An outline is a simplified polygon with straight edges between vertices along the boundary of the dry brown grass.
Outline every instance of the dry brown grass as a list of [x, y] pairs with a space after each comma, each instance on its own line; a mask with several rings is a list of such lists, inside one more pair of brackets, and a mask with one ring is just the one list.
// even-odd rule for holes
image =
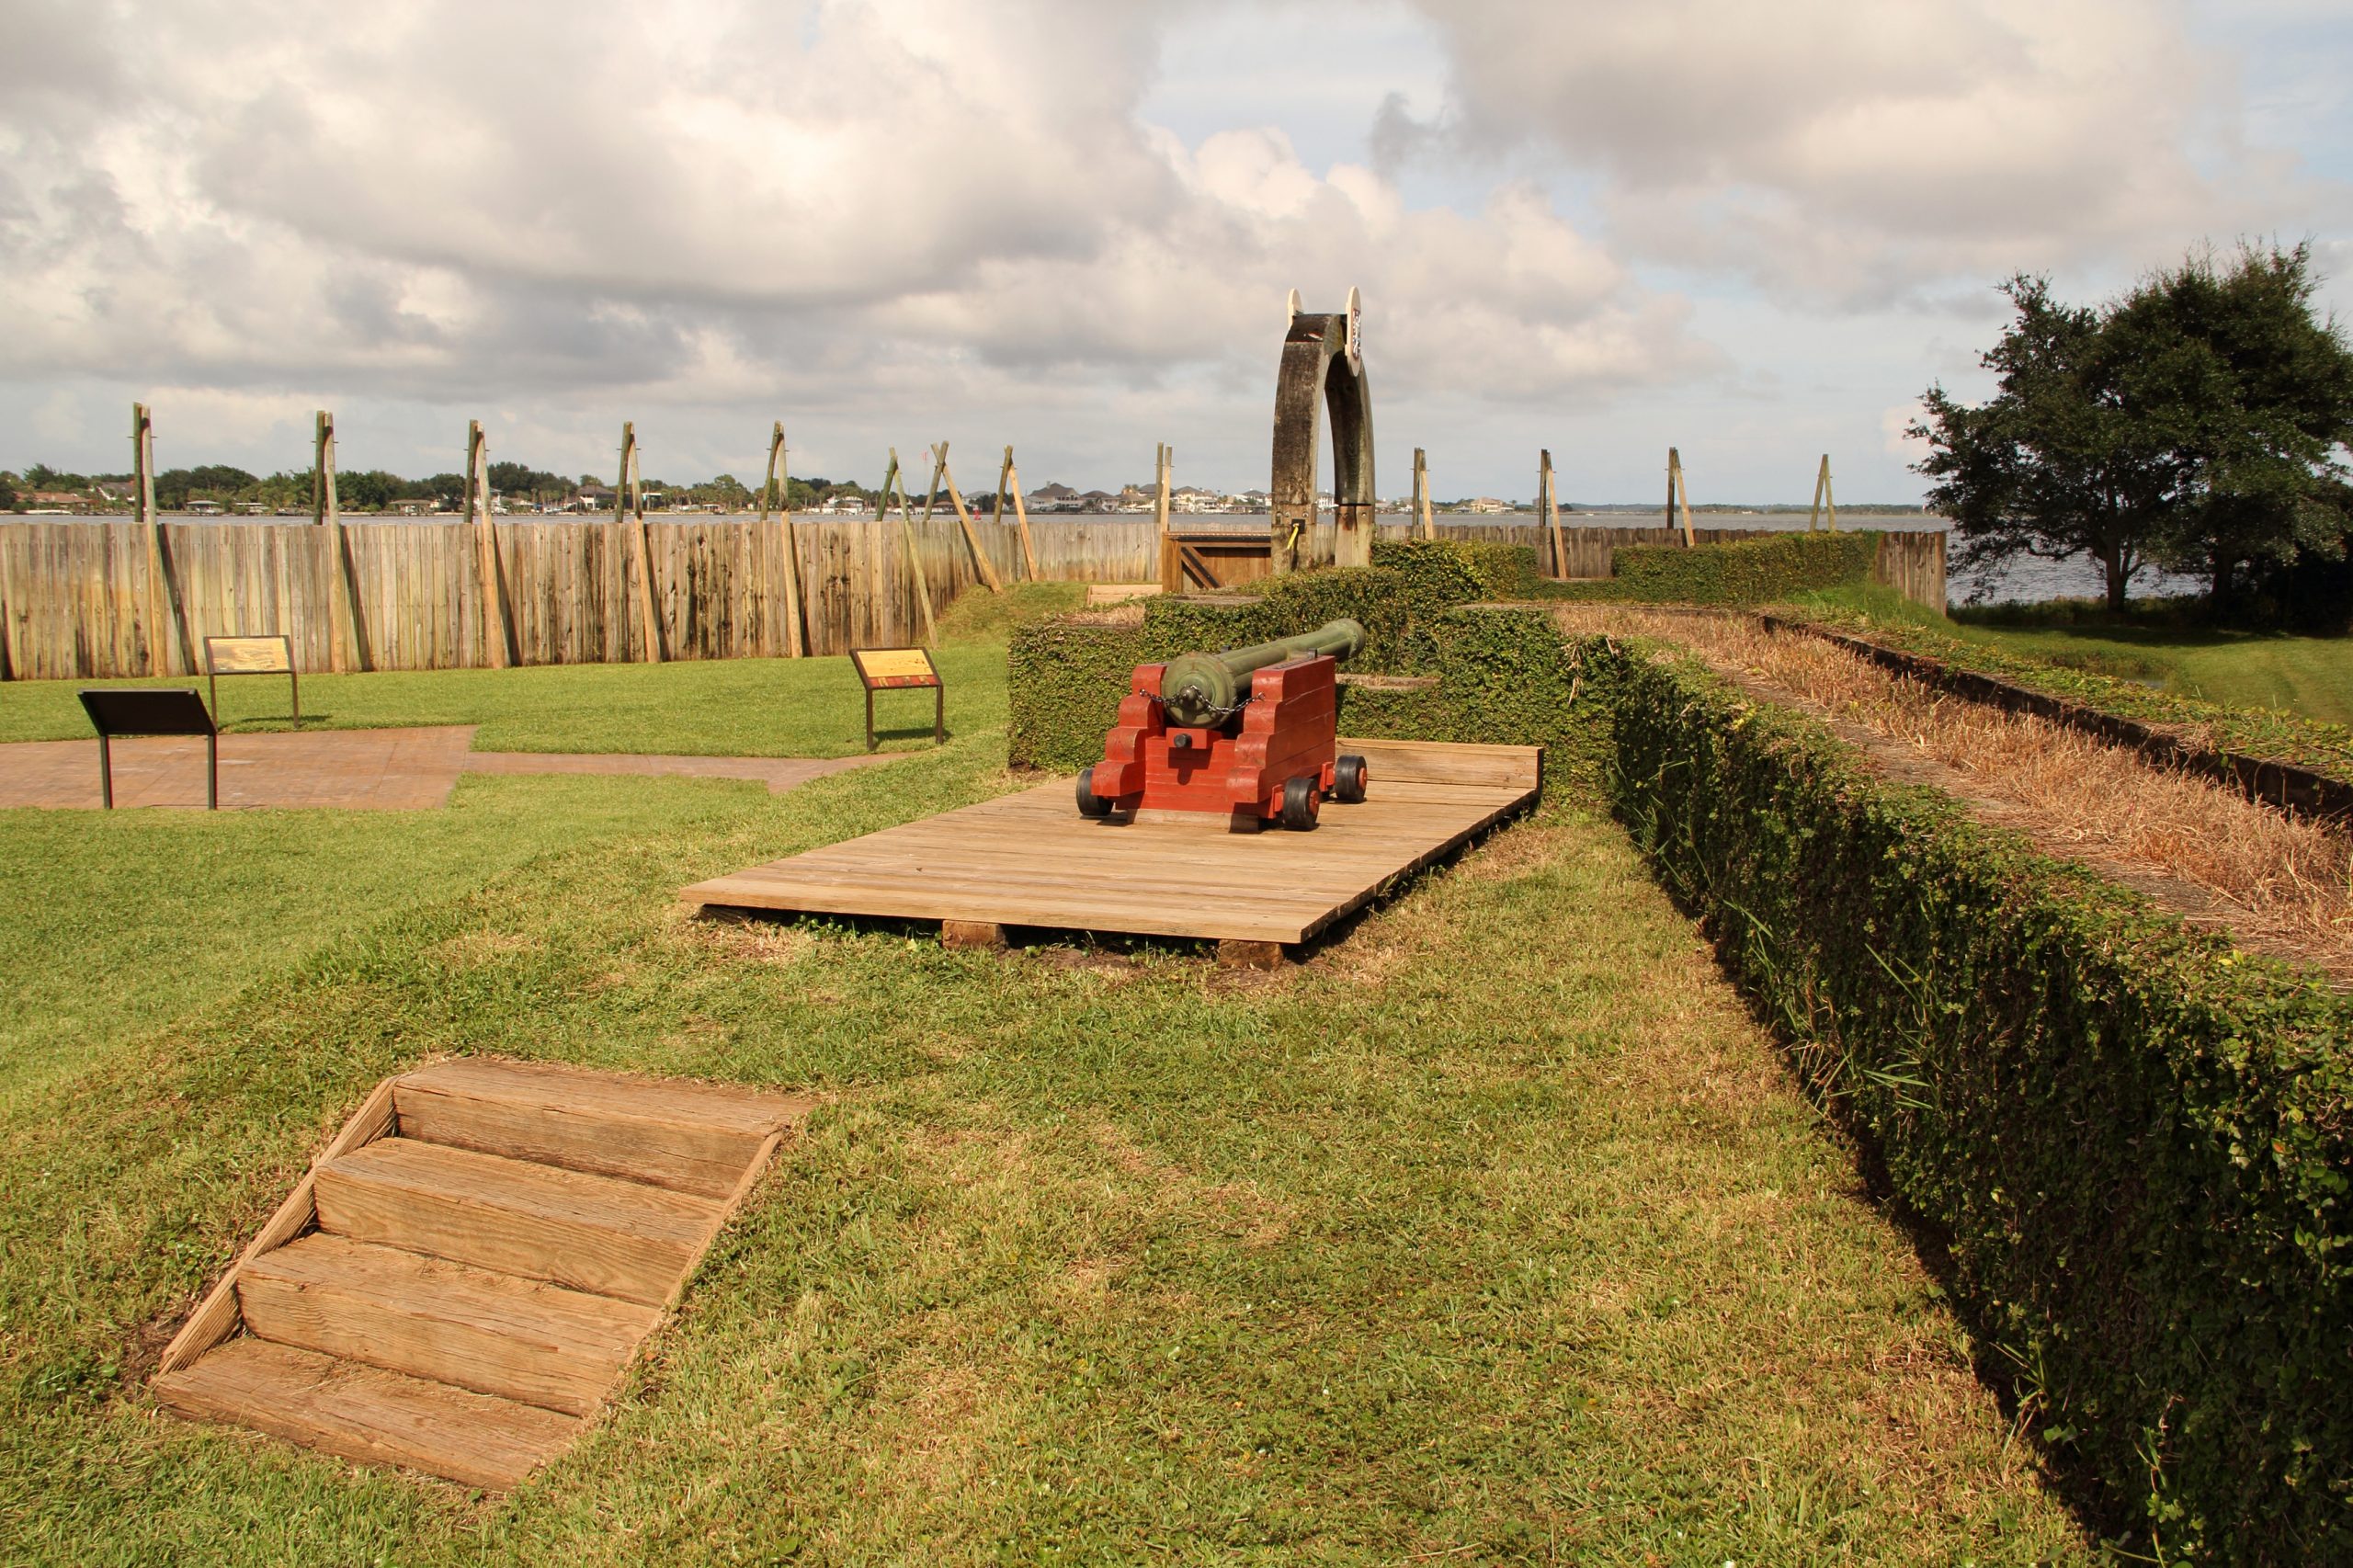
[[2214, 902], [2209, 911], [2251, 946], [2310, 959], [2340, 976], [2353, 974], [2353, 842], [2193, 776], [2153, 766], [2134, 753], [2037, 718], [2009, 714], [1891, 674], [1813, 636], [1768, 631], [1752, 618], [1574, 606], [1560, 612], [1563, 626], [1574, 631], [1653, 637], [1687, 646], [1721, 673], [1766, 695], [1790, 697], [1881, 742], [1882, 753], [1934, 764], [1958, 776], [1959, 792], [1998, 808], [1995, 814], [2059, 854], [2185, 881]]

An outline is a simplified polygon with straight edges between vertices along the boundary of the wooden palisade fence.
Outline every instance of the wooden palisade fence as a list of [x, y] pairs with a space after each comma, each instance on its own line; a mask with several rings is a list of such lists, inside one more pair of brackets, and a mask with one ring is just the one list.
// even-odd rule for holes
[[[20, 521], [0, 523], [0, 670], [14, 679], [186, 675], [205, 635], [286, 632], [303, 671], [335, 668], [333, 640], [348, 637], [346, 667], [384, 670], [492, 666], [506, 653], [522, 665], [628, 662], [655, 652], [687, 659], [791, 654], [790, 599], [798, 597], [809, 656], [925, 640], [926, 611], [984, 582], [983, 560], [1000, 581], [1150, 582], [1159, 574], [1157, 525], [1147, 516], [997, 522], [988, 516], [901, 516], [883, 519], [645, 519], [627, 509], [610, 519], [359, 522], [261, 522]], [[1883, 535], [1876, 577], [1924, 604], [1944, 603], [1944, 535], [1924, 532]], [[1560, 527], [1562, 575], [1604, 577], [1618, 545], [1683, 542], [1681, 528]], [[1544, 561], [1555, 549], [1550, 519], [1521, 522], [1433, 522], [1435, 536], [1531, 545]], [[1329, 562], [1336, 531], [1325, 522], [1301, 541], [1303, 561]], [[1758, 538], [1756, 530], [1697, 528], [1697, 543]], [[1379, 522], [1381, 538], [1404, 539], [1414, 525], [1400, 517]], [[336, 604], [337, 554], [345, 556], [347, 605]], [[650, 650], [642, 628], [649, 612], [656, 634]], [[165, 659], [153, 662], [160, 627]]]

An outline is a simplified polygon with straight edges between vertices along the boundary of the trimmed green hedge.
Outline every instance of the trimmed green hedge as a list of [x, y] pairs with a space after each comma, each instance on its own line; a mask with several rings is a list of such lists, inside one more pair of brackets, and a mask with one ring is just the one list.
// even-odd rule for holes
[[1009, 648], [1009, 759], [1014, 766], [1072, 771], [1096, 761], [1135, 665], [1194, 650], [1237, 646], [1311, 629], [1338, 616], [1357, 619], [1369, 630], [1368, 648], [1347, 666], [1347, 673], [1435, 677], [1436, 685], [1397, 689], [1344, 686], [1339, 720], [1345, 732], [1366, 736], [1551, 744], [1560, 749], [1551, 777], [1572, 778], [1598, 744], [1570, 710], [1578, 674], [1567, 646], [1541, 606], [1467, 602], [1533, 578], [1533, 551], [1522, 547], [1419, 541], [1378, 547], [1373, 568], [1288, 574], [1253, 593], [1211, 597], [1165, 597], [1145, 601], [1142, 619], [1077, 616], [1017, 629]]
[[1691, 548], [1667, 545], [1627, 545], [1614, 549], [1610, 579], [1547, 585], [1548, 597], [1584, 600], [1726, 605], [1772, 603], [1802, 591], [1867, 582], [1881, 536], [1872, 530], [1849, 532], [1789, 532]]
[[2353, 1561], [2353, 1401], [2344, 1397], [2353, 1335], [2347, 1274], [2349, 1004], [2313, 979], [2194, 932], [2137, 897], [1970, 821], [1942, 794], [1880, 782], [1817, 723], [1752, 701], [1702, 671], [1595, 642], [1583, 658], [1614, 710], [1608, 792], [1665, 883], [1713, 930], [1725, 963], [1789, 1038], [1809, 1083], [1881, 1153], [1895, 1194], [1945, 1237], [1957, 1304], [2014, 1381], [2045, 1442], [2151, 1536], [2165, 1559], [2277, 1563]]

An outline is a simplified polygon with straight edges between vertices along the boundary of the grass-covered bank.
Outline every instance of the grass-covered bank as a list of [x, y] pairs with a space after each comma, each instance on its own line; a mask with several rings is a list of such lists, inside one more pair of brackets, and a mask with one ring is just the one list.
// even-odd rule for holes
[[1954, 639], [2010, 659], [2039, 662], [2219, 706], [2264, 709], [2338, 726], [2353, 725], [2353, 638], [2242, 631], [2203, 624], [2191, 602], [2164, 601], [2117, 615], [2097, 605], [2078, 601], [1959, 608], [1943, 617], [1882, 588], [1852, 585], [1793, 595], [1799, 605], [1844, 615], [1866, 615], [1883, 627], [1909, 628]]
[[2342, 1560], [2352, 1537], [2353, 1428], [2338, 1393], [2353, 1307], [2337, 1258], [2346, 1244], [2348, 1006], [2315, 973], [2256, 959], [2080, 869], [2036, 855], [2017, 835], [1980, 826], [1940, 793], [1883, 781], [1817, 722], [1754, 698], [1698, 666], [1595, 642], [1585, 655], [1613, 709], [1612, 795], [1663, 881], [1713, 933], [1727, 966], [1774, 1020], [1817, 1093], [1870, 1142], [1899, 1199], [1942, 1241], [1957, 1298], [2041, 1435], [2163, 1558], [2286, 1564]]
[[[688, 923], [673, 900], [683, 882], [1008, 789], [999, 733], [972, 732], [938, 753], [818, 781], [789, 795], [664, 780], [596, 781], [648, 794], [644, 816], [342, 927], [236, 989], [119, 1031], [109, 1048], [0, 1117], [0, 1558], [106, 1562], [626, 1562], [1188, 1561], [1990, 1563], [2082, 1560], [2086, 1547], [1968, 1365], [1971, 1347], [1900, 1234], [1858, 1192], [1852, 1156], [1824, 1126], [1615, 825], [1560, 801], [1359, 927], [1318, 962], [1276, 978], [1229, 975], [1190, 951], [954, 953], [888, 930]], [[823, 1090], [830, 1103], [757, 1194], [623, 1399], [570, 1456], [507, 1500], [483, 1500], [161, 1416], [138, 1390], [144, 1358], [370, 1082], [437, 1051], [494, 1051]], [[121, 817], [61, 812], [51, 858], [106, 857]]]

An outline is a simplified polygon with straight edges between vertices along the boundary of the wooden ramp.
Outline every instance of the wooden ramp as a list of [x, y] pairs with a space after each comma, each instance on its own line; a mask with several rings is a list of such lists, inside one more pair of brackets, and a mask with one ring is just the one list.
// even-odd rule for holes
[[472, 1485], [503, 1490], [569, 1445], [676, 1299], [714, 1235], [810, 1102], [780, 1096], [496, 1060], [460, 1058], [381, 1083], [166, 1348], [152, 1391], [165, 1406], [190, 1417], [241, 1425], [352, 1460], [409, 1467]]
[[1395, 880], [1448, 854], [1487, 827], [1532, 805], [1540, 787], [1541, 748], [1342, 739], [1340, 749], [1367, 756], [1370, 798], [1357, 805], [1326, 803], [1313, 832], [1229, 833], [1222, 819], [1162, 812], [1142, 821], [1085, 819], [1077, 811], [1068, 779], [695, 884], [681, 896], [703, 905], [1214, 939], [1238, 943], [1298, 944], [1374, 898]]

